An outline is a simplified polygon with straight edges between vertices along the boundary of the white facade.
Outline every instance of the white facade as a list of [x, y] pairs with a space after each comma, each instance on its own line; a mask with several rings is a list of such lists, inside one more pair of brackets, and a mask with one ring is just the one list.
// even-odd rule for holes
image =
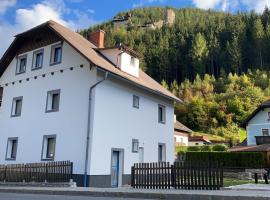
[[[83, 174], [84, 172], [87, 129], [89, 90], [104, 75], [99, 72], [96, 67], [90, 67], [89, 62], [67, 43], [63, 41], [62, 50], [62, 63], [50, 66], [51, 46], [55, 44], [44, 46], [43, 68], [31, 71], [33, 52], [38, 49], [23, 54], [27, 54], [27, 64], [25, 73], [15, 75], [17, 58], [14, 58], [0, 79], [0, 85], [4, 87], [2, 106], [0, 112], [0, 128], [1, 132], [0, 147], [0, 164], [9, 164], [42, 162], [42, 149], [44, 144], [43, 139], [45, 135], [55, 135], [56, 141], [54, 161], [70, 160], [74, 163], [74, 174]], [[111, 176], [112, 149], [120, 149], [123, 157], [120, 170], [123, 174], [130, 174], [132, 165], [143, 158], [144, 162], [158, 162], [158, 148], [161, 143], [165, 148], [164, 155], [167, 162], [174, 162], [174, 143], [173, 139], [174, 131], [174, 110], [172, 101], [148, 92], [132, 85], [116, 79], [109, 75], [107, 79], [96, 87], [93, 91], [91, 104], [90, 131], [89, 167], [86, 174], [93, 176]], [[53, 90], [60, 90], [59, 112], [46, 112], [47, 92]], [[6, 159], [7, 144], [8, 138], [18, 138], [18, 143], [16, 159], [12, 160]], [[11, 117], [12, 103], [14, 97], [23, 97], [21, 115], [17, 117]], [[135, 63], [135, 68], [129, 68], [125, 60], [127, 55], [123, 53], [121, 69], [135, 76], [139, 63], [138, 58]], [[158, 123], [158, 109], [159, 105], [165, 106], [165, 123]], [[132, 151], [132, 139], [138, 140], [140, 149], [143, 155]], [[133, 108], [133, 95], [139, 96], [139, 108]]]
[[255, 136], [263, 136], [263, 129], [270, 131], [270, 122], [268, 112], [270, 112], [270, 108], [265, 108], [264, 110], [260, 110], [248, 123], [246, 127], [247, 133], [247, 143], [249, 146], [252, 145], [256, 145], [256, 141]]
[[175, 144], [177, 146], [188, 146], [188, 136], [174, 134]]
[[188, 144], [188, 146], [202, 146], [207, 144], [203, 141], [189, 141]]

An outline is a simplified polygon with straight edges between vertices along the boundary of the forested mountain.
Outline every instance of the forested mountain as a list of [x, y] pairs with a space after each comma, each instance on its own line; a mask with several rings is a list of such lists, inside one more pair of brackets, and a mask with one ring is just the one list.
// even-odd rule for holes
[[[196, 130], [209, 132], [231, 138], [237, 138], [238, 126], [245, 117], [253, 111], [259, 103], [268, 98], [270, 89], [269, 77], [270, 61], [270, 12], [267, 8], [260, 16], [254, 12], [233, 14], [227, 13], [188, 8], [184, 9], [171, 8], [175, 11], [175, 21], [173, 25], [164, 25], [161, 29], [149, 30], [142, 29], [140, 25], [156, 22], [164, 19], [167, 8], [152, 7], [136, 9], [130, 11], [132, 25], [125, 28], [114, 28], [112, 21], [97, 25], [81, 32], [86, 37], [91, 30], [102, 29], [106, 31], [106, 46], [113, 46], [119, 43], [125, 44], [143, 54], [144, 57], [141, 62], [141, 66], [151, 77], [169, 87], [174, 93], [185, 101], [185, 105], [177, 106], [178, 117], [186, 124]], [[127, 12], [119, 13], [116, 17], [126, 16]]]

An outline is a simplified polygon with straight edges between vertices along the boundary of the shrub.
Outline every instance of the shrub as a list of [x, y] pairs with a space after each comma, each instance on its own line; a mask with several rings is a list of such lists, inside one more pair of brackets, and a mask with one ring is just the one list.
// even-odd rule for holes
[[226, 167], [229, 168], [233, 167], [244, 168], [259, 168], [264, 167], [266, 163], [264, 163], [264, 157], [263, 153], [257, 152], [186, 152], [186, 160], [189, 161], [200, 161], [209, 162], [213, 161], [213, 162], [217, 161], [223, 164], [225, 168]]
[[201, 146], [201, 151], [204, 152], [211, 152], [212, 150], [212, 146], [208, 145], [203, 145], [205, 146]]
[[200, 151], [200, 147], [198, 146], [189, 146], [187, 149], [188, 153], [189, 151], [192, 152], [196, 152]]
[[228, 147], [226, 145], [222, 144], [216, 144], [218, 145], [214, 145], [212, 149], [213, 151], [222, 152], [227, 151]]

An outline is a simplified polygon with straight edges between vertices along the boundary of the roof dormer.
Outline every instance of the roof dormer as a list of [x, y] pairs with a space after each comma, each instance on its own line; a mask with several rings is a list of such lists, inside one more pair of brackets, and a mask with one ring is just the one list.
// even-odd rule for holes
[[97, 50], [119, 69], [124, 72], [136, 77], [139, 77], [139, 58], [142, 57], [138, 53], [124, 45], [120, 44], [118, 46], [112, 47], [104, 47], [104, 36], [105, 32], [101, 30], [89, 34], [89, 38], [90, 42], [91, 42], [97, 46]]

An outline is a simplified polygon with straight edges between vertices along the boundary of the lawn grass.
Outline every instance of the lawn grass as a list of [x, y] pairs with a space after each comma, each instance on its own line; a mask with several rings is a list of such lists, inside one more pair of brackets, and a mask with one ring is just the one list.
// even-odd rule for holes
[[195, 132], [195, 130], [192, 134], [192, 136], [207, 136], [209, 140], [226, 141], [225, 140], [225, 138], [221, 137], [221, 136], [209, 134], [201, 132]]
[[224, 178], [223, 183], [224, 183], [224, 187], [226, 187], [245, 184], [251, 183], [254, 183], [254, 180], [246, 180], [232, 179]]

